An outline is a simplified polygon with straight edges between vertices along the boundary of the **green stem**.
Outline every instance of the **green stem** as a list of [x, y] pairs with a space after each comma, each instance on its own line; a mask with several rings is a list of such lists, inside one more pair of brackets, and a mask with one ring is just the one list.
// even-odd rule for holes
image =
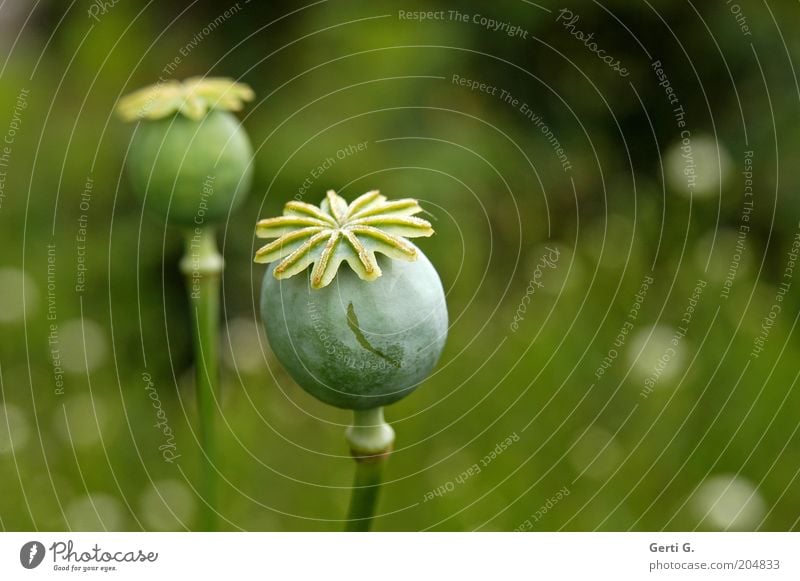
[[220, 280], [224, 262], [217, 249], [213, 228], [197, 227], [186, 234], [185, 253], [181, 261], [181, 270], [186, 277], [188, 294], [193, 323], [192, 330], [199, 424], [198, 429], [201, 451], [199, 489], [205, 504], [200, 525], [201, 530], [212, 531], [216, 529], [217, 483], [215, 463], [216, 456], [215, 441], [215, 409], [219, 369], [218, 360], [218, 339]]
[[384, 420], [382, 407], [369, 410], [354, 410], [354, 423], [345, 433], [356, 463], [356, 469], [346, 527], [346, 531], [370, 531], [379, 496], [382, 479], [383, 466], [391, 453], [394, 441], [394, 431]]
[[370, 530], [376, 507], [382, 482], [382, 475], [384, 458], [370, 461], [357, 461], [350, 506], [345, 530], [349, 532], [365, 532]]

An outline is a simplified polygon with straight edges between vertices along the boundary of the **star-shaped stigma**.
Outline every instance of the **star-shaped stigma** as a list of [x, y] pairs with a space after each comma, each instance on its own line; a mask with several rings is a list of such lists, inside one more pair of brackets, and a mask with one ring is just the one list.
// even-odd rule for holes
[[118, 114], [126, 121], [135, 121], [141, 119], [160, 119], [177, 112], [195, 121], [200, 119], [211, 109], [238, 111], [243, 108], [243, 103], [254, 99], [254, 92], [248, 85], [234, 82], [232, 79], [220, 77], [193, 77], [183, 81], [171, 80], [144, 87], [120, 99], [117, 109]]
[[319, 207], [299, 201], [290, 201], [285, 206], [283, 216], [259, 220], [256, 233], [259, 238], [278, 238], [255, 252], [255, 262], [267, 263], [282, 259], [272, 272], [277, 279], [285, 279], [301, 272], [313, 263], [314, 267], [311, 273], [311, 286], [316, 289], [326, 287], [334, 278], [342, 262], [346, 261], [361, 279], [371, 281], [382, 275], [375, 255], [377, 251], [391, 258], [412, 261], [417, 259], [419, 250], [405, 238], [432, 236], [434, 232], [429, 221], [413, 216], [423, 210], [415, 199], [404, 199], [389, 201], [377, 191], [367, 192], [349, 203], [330, 189]]

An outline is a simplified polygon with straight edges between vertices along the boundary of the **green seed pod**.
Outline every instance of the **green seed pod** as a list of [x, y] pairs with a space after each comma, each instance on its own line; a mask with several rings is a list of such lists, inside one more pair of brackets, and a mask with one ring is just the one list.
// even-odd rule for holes
[[[448, 322], [444, 291], [437, 272], [421, 251], [403, 237], [430, 236], [433, 232], [427, 221], [411, 216], [422, 210], [415, 200], [388, 201], [377, 192], [369, 192], [349, 205], [331, 190], [320, 208], [300, 202], [289, 202], [282, 217], [259, 221], [257, 233], [262, 238], [279, 238], [256, 252], [256, 262], [276, 262], [264, 276], [261, 298], [261, 314], [272, 350], [296, 382], [309, 393], [335, 407], [363, 410], [388, 405], [408, 395], [430, 374], [441, 354], [446, 338]], [[351, 269], [338, 269], [346, 261]], [[313, 262], [313, 270], [304, 273]], [[376, 252], [386, 255], [376, 259]]]
[[117, 110], [125, 120], [142, 119], [132, 139], [127, 159], [127, 171], [133, 191], [146, 201], [147, 206], [175, 224], [198, 226], [223, 220], [231, 209], [241, 203], [252, 179], [252, 147], [246, 133], [230, 110], [240, 110], [243, 102], [253, 99], [252, 89], [226, 79], [193, 78], [180, 83], [176, 81], [151, 86], [124, 97]]

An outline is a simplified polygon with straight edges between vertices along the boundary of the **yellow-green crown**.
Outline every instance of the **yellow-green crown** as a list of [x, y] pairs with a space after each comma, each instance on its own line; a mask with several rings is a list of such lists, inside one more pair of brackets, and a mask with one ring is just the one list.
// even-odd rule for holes
[[327, 286], [335, 277], [342, 262], [346, 262], [361, 279], [369, 281], [376, 280], [382, 273], [374, 254], [381, 253], [391, 258], [412, 261], [417, 259], [419, 250], [405, 238], [432, 236], [434, 232], [429, 221], [413, 216], [423, 211], [415, 199], [388, 200], [377, 191], [370, 191], [349, 203], [330, 189], [319, 207], [301, 201], [290, 201], [285, 206], [283, 216], [261, 220], [257, 224], [256, 234], [260, 238], [277, 238], [256, 252], [255, 262], [266, 263], [281, 260], [272, 273], [278, 279], [285, 279], [303, 271], [312, 264], [311, 286], [317, 289]]
[[242, 109], [245, 102], [253, 101], [255, 94], [248, 85], [236, 82], [229, 78], [193, 77], [182, 81], [172, 80], [151, 85], [138, 90], [120, 99], [116, 111], [125, 121], [133, 121], [141, 119], [160, 119], [178, 112], [193, 120], [199, 120], [211, 109], [238, 111]]

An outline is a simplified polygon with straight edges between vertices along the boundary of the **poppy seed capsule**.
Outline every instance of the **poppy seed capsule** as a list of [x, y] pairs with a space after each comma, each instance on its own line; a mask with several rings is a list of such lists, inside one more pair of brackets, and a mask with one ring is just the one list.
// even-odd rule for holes
[[125, 120], [141, 120], [132, 138], [126, 164], [129, 180], [133, 190], [152, 209], [172, 223], [199, 226], [224, 220], [231, 210], [240, 204], [251, 183], [252, 175], [252, 147], [244, 130], [235, 116], [227, 110], [240, 110], [242, 101], [252, 99], [252, 91], [247, 87], [228, 80], [195, 78], [184, 81], [151, 86], [124, 97], [117, 109]]
[[448, 324], [444, 293], [439, 277], [429, 260], [421, 252], [416, 262], [403, 262], [380, 258], [383, 275], [375, 281], [365, 282], [349, 269], [342, 269], [331, 284], [322, 289], [312, 289], [308, 275], [279, 280], [275, 279], [272, 266], [264, 277], [261, 296], [261, 313], [271, 348], [292, 377], [303, 389], [322, 401], [340, 408], [367, 409], [390, 404], [408, 395], [431, 373], [444, 347]]
[[[291, 376], [304, 390], [324, 402], [340, 408], [364, 410], [388, 405], [408, 395], [431, 373], [442, 353], [449, 325], [444, 290], [435, 268], [418, 248], [400, 236], [426, 236], [433, 233], [429, 223], [409, 215], [422, 210], [413, 199], [388, 202], [376, 192], [367, 193], [349, 205], [331, 191], [320, 208], [297, 202], [289, 202], [283, 216], [259, 222], [259, 236], [281, 238], [258, 251], [256, 261], [273, 262], [264, 277], [261, 294], [261, 315], [272, 350]], [[345, 260], [352, 268], [339, 267]], [[385, 255], [376, 258], [375, 251]]]
[[252, 149], [248, 138], [235, 117], [228, 112], [213, 111], [197, 122], [180, 116], [140, 124], [133, 138], [127, 161], [127, 171], [131, 185], [136, 194], [146, 201], [147, 206], [174, 223], [199, 225], [218, 222], [225, 219], [229, 211], [241, 202], [250, 185], [252, 173], [251, 159]]

